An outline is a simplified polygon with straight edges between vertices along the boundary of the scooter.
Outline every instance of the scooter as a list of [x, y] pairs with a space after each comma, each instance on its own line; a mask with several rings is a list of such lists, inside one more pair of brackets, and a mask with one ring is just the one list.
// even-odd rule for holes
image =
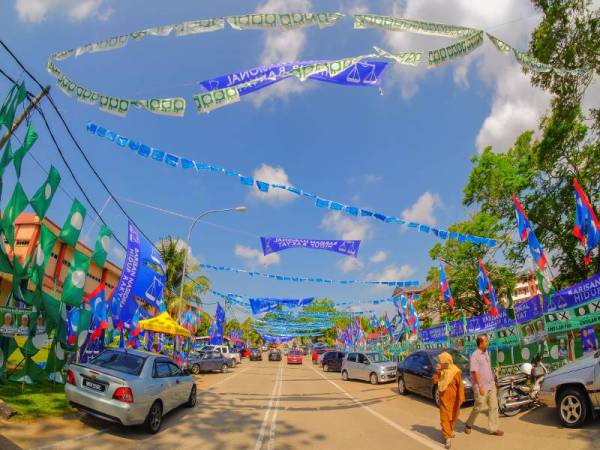
[[524, 410], [539, 406], [538, 394], [539, 394], [541, 383], [548, 371], [541, 359], [541, 354], [538, 353], [534, 358], [532, 363], [525, 363], [520, 366], [520, 374], [515, 376], [507, 377], [499, 380], [497, 384], [499, 409], [502, 414], [506, 416], [513, 416]]

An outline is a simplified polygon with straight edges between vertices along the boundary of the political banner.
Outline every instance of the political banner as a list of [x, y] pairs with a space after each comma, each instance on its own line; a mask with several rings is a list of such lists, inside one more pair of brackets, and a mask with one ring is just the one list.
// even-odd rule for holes
[[133, 318], [136, 311], [141, 304], [146, 303], [159, 310], [164, 309], [164, 301], [165, 265], [160, 256], [152, 244], [141, 235], [134, 225], [130, 222], [128, 228], [128, 244], [126, 256], [121, 275], [115, 291], [114, 296], [118, 299], [120, 311], [119, 316], [121, 322], [128, 326]]
[[277, 252], [291, 248], [309, 248], [313, 249], [326, 250], [356, 257], [360, 246], [360, 240], [334, 240], [312, 239], [301, 239], [274, 237], [260, 237], [264, 256]]
[[462, 319], [458, 319], [460, 320], [451, 321], [448, 323], [449, 327], [449, 333], [450, 337], [457, 337], [461, 336], [465, 334], [464, 323]]
[[203, 88], [209, 91], [231, 87], [235, 87], [249, 81], [263, 79], [256, 83], [239, 89], [239, 94], [242, 96], [263, 88], [294, 75], [292, 71], [321, 64], [321, 68], [308, 75], [309, 79], [338, 84], [354, 86], [370, 86], [379, 84], [381, 75], [387, 66], [388, 62], [366, 60], [351, 65], [338, 74], [330, 75], [327, 65], [328, 61], [306, 61], [267, 65], [225, 75], [200, 82]]
[[444, 342], [448, 339], [446, 329], [446, 325], [442, 324], [434, 327], [422, 330], [419, 335], [423, 343], [427, 343]]
[[251, 298], [249, 299], [252, 312], [253, 315], [264, 313], [275, 309], [279, 306], [290, 308], [305, 306], [309, 304], [313, 301], [314, 297], [299, 299], [285, 299], [263, 298]]
[[467, 333], [472, 334], [477, 334], [477, 333], [493, 331], [502, 328], [513, 326], [515, 325], [515, 321], [509, 318], [504, 309], [500, 309], [498, 315], [495, 317], [488, 313], [469, 318], [466, 319]]

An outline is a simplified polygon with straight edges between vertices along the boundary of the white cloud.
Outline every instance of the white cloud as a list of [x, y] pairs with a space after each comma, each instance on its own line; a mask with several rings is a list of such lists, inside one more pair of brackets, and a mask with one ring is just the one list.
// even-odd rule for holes
[[388, 256], [386, 252], [382, 250], [379, 250], [379, 251], [372, 255], [369, 259], [370, 262], [374, 263], [378, 263], [382, 262], [386, 260]]
[[363, 218], [352, 218], [349, 216], [345, 216], [338, 212], [330, 212], [321, 220], [321, 227], [324, 229], [335, 232], [341, 239], [348, 240], [365, 240], [373, 237], [373, 231], [370, 224]]
[[[400, 266], [394, 265], [386, 266], [382, 272], [368, 274], [367, 277], [368, 280], [388, 281], [407, 281], [416, 273], [416, 269], [410, 265], [406, 264]], [[389, 289], [389, 286], [381, 285], [376, 285], [375, 287], [380, 290]]]
[[424, 192], [410, 208], [403, 210], [402, 214], [404, 220], [435, 226], [437, 224], [437, 220], [434, 214], [436, 206], [437, 207], [443, 206], [441, 199], [437, 193]]
[[[292, 185], [285, 170], [280, 167], [274, 167], [263, 163], [259, 168], [254, 171], [253, 176], [255, 180], [290, 186]], [[264, 192], [254, 189], [251, 192], [251, 197], [268, 202], [274, 205], [281, 205], [291, 201], [298, 197], [297, 195], [283, 189], [270, 187], [268, 192]]]
[[[306, 45], [306, 32], [303, 28], [293, 30], [274, 30], [265, 32], [264, 45], [261, 57], [261, 64], [265, 65], [297, 61]], [[284, 98], [291, 94], [296, 94], [304, 91], [309, 87], [310, 83], [301, 82], [295, 79], [287, 79], [254, 94], [250, 98], [256, 106], [260, 106], [266, 100], [273, 97]], [[268, 0], [257, 7], [257, 13], [309, 12], [313, 9], [310, 0]]]
[[[469, 88], [469, 70], [474, 67], [493, 92], [491, 110], [483, 122], [475, 141], [478, 150], [490, 145], [501, 151], [508, 149], [518, 134], [527, 129], [536, 129], [541, 116], [547, 109], [550, 96], [540, 89], [531, 86], [528, 76], [524, 75], [512, 56], [500, 54], [486, 38], [481, 49], [448, 65], [448, 69], [439, 68], [429, 71], [425, 60], [417, 69], [395, 65], [396, 77], [389, 77], [392, 83], [398, 84], [403, 97], [410, 98], [418, 92], [422, 80], [427, 76], [441, 76], [444, 70], [452, 70], [455, 85], [462, 88]], [[499, 2], [473, 2], [469, 0], [455, 0], [450, 3], [446, 0], [409, 0], [405, 2], [397, 2], [388, 13], [398, 16], [468, 26], [489, 31], [513, 46], [525, 50], [532, 31], [540, 17], [530, 2], [511, 0]], [[391, 50], [402, 51], [439, 48], [448, 45], [453, 40], [442, 38], [421, 36], [411, 33], [387, 32], [383, 34], [385, 43]]]
[[276, 253], [272, 253], [266, 256], [259, 250], [248, 247], [243, 245], [237, 244], [235, 247], [235, 255], [244, 259], [250, 267], [257, 266], [262, 266], [267, 267], [275, 264], [279, 264], [281, 260], [280, 255]]
[[345, 273], [353, 271], [361, 270], [364, 266], [364, 264], [360, 259], [353, 257], [347, 257], [338, 262], [337, 265], [340, 270]]
[[80, 21], [92, 18], [96, 18], [103, 21], [108, 19], [113, 11], [111, 7], [100, 8], [104, 5], [104, 0], [16, 0], [15, 6], [19, 19], [26, 22], [39, 23], [45, 20], [49, 14], [55, 14], [65, 16], [70, 20], [75, 21]]

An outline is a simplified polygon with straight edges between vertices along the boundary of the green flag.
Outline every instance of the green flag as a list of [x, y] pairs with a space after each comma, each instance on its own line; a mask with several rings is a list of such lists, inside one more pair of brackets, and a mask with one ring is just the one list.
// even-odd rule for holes
[[112, 231], [105, 225], [103, 225], [99, 232], [96, 242], [93, 254], [92, 255], [92, 260], [101, 268], [103, 267], [106, 261], [110, 243], [110, 240], [112, 236]]
[[2, 177], [6, 168], [9, 165], [13, 158], [13, 154], [11, 145], [10, 141], [9, 141], [0, 159], [0, 177]]
[[29, 256], [22, 265], [17, 256], [15, 255], [13, 258], [13, 270], [12, 291], [13, 297], [20, 301], [25, 301], [30, 307], [31, 301], [31, 297], [25, 298], [25, 293], [23, 287], [23, 281], [28, 279], [28, 269], [31, 259]]
[[44, 223], [41, 226], [40, 235], [36, 249], [35, 256], [35, 260], [31, 272], [31, 281], [36, 285], [37, 289], [41, 291], [43, 287], [44, 276], [46, 267], [53, 249], [55, 245], [57, 238]]
[[8, 129], [12, 128], [17, 107], [25, 100], [27, 94], [24, 82], [21, 82], [18, 86], [14, 84], [0, 109], [0, 130], [3, 124]]
[[75, 250], [70, 268], [63, 285], [63, 289], [61, 299], [63, 302], [72, 306], [80, 306], [83, 294], [84, 287], [89, 266], [91, 260], [84, 254]]
[[515, 320], [514, 303], [510, 289], [507, 292], [507, 304], [506, 311], [507, 315], [511, 320]]
[[45, 217], [61, 179], [59, 172], [54, 166], [51, 166], [47, 179], [44, 183], [33, 196], [30, 203], [36, 213], [41, 220]]
[[540, 270], [536, 270], [536, 274], [538, 282], [538, 287], [541, 293], [542, 303], [542, 308], [546, 305], [551, 305], [553, 295], [555, 291], [550, 281], [546, 279]]
[[33, 128], [32, 124], [29, 124], [25, 137], [22, 144], [20, 148], [16, 150], [13, 156], [13, 160], [17, 177], [20, 178], [21, 172], [22, 162], [24, 158], [27, 153], [31, 148], [36, 141], [38, 137], [38, 135]]
[[75, 247], [79, 237], [83, 224], [86, 212], [85, 207], [76, 199], [74, 199], [70, 212], [64, 224], [59, 236], [60, 239], [72, 247]]
[[20, 183], [17, 182], [12, 195], [4, 211], [1, 222], [5, 237], [12, 248], [14, 245], [14, 221], [18, 216], [26, 207], [28, 203], [27, 197]]

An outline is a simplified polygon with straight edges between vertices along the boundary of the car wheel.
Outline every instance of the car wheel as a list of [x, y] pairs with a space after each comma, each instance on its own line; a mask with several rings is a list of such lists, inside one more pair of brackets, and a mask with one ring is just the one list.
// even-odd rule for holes
[[399, 377], [398, 380], [398, 391], [400, 395], [406, 395], [408, 394], [408, 390], [406, 387], [405, 381], [404, 381], [403, 377]]
[[343, 370], [342, 373], [342, 378], [344, 381], [348, 381], [349, 379], [348, 374], [346, 370]]
[[324, 364], [323, 367], [323, 371], [325, 372], [329, 372], [329, 368], [328, 364]]
[[379, 382], [377, 375], [378, 374], [372, 373], [371, 372], [369, 379], [370, 383], [373, 385], [377, 385]]
[[438, 406], [439, 408], [440, 404], [440, 395], [439, 390], [436, 385], [433, 388], [432, 396], [437, 407]]
[[159, 431], [162, 424], [162, 410], [163, 412], [162, 404], [157, 399], [152, 405], [146, 418], [145, 423], [145, 428], [147, 432], [151, 434], [155, 434]]
[[579, 428], [585, 423], [588, 413], [588, 398], [578, 389], [567, 389], [559, 395], [558, 406], [559, 419], [563, 425], [569, 428]]
[[236, 364], [236, 360], [235, 359], [231, 359], [231, 367], [234, 368], [235, 368]]
[[187, 402], [186, 405], [188, 408], [192, 408], [196, 405], [197, 397], [197, 389], [195, 384], [191, 387], [191, 391]]
[[193, 364], [191, 370], [192, 374], [197, 375], [200, 373], [200, 366], [197, 364]]
[[228, 366], [227, 364], [223, 364], [221, 368], [221, 372], [224, 373], [228, 372]]

